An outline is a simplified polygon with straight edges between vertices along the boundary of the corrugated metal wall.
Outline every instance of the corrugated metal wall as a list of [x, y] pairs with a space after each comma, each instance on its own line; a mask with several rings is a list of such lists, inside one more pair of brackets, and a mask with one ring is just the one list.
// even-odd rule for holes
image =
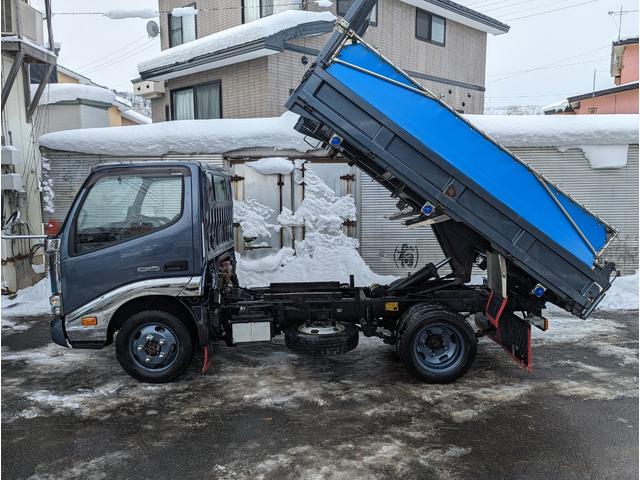
[[[511, 150], [571, 195], [621, 232], [604, 257], [615, 262], [624, 274], [633, 273], [638, 267], [638, 173], [638, 145], [633, 145], [629, 147], [628, 163], [625, 168], [596, 170], [591, 168], [581, 149], [571, 149], [561, 152], [554, 148], [512, 148]], [[386, 217], [396, 213], [395, 200], [390, 198], [388, 192], [365, 174], [359, 174], [358, 182], [361, 253], [364, 259], [376, 273], [402, 275], [412, 272], [426, 263], [442, 259], [443, 255], [430, 228], [410, 230], [399, 221], [389, 221]]]

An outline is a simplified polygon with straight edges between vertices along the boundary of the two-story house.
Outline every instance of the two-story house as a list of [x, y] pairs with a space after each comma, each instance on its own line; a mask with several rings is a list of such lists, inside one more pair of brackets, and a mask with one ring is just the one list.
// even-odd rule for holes
[[[284, 112], [283, 104], [333, 30], [335, 18], [345, 14], [354, 0], [314, 0], [225, 0], [221, 1], [205, 0], [159, 0], [161, 41], [162, 53], [138, 64], [140, 79], [134, 81], [134, 92], [152, 100], [152, 117], [154, 122], [170, 120], [277, 116]], [[510, 30], [507, 25], [449, 0], [380, 0], [371, 16], [371, 25], [364, 38], [459, 112], [483, 113], [487, 34], [499, 35]], [[185, 15], [182, 6], [197, 9], [197, 15]]]
[[546, 115], [561, 114], [577, 115], [586, 114], [637, 114], [639, 110], [639, 47], [638, 34], [624, 38], [620, 38], [612, 43], [610, 71], [614, 86], [581, 94], [575, 95], [541, 108]]

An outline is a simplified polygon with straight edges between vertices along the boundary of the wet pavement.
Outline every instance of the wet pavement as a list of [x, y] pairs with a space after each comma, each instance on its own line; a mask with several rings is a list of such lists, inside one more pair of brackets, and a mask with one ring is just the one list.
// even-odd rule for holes
[[469, 373], [454, 384], [441, 386], [421, 384], [407, 374], [392, 348], [376, 339], [362, 339], [359, 348], [347, 354], [325, 360], [290, 354], [278, 340], [269, 345], [232, 348], [217, 346], [209, 373], [199, 374], [200, 354], [184, 378], [170, 385], [145, 385], [127, 377], [116, 361], [112, 346], [100, 351], [71, 351], [50, 343], [46, 317], [10, 318], [16, 325], [2, 330], [2, 474], [5, 479], [246, 479], [284, 480], [294, 479], [638, 479], [638, 311], [628, 312], [598, 312], [586, 322], [561, 314], [552, 315], [552, 331], [534, 335], [534, 371], [531, 375], [515, 366], [501, 350], [485, 338], [480, 341], [478, 357]]

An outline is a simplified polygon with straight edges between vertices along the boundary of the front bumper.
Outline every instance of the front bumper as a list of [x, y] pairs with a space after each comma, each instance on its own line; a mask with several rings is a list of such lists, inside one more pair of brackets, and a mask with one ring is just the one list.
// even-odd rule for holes
[[52, 341], [58, 345], [69, 348], [69, 346], [64, 325], [64, 320], [60, 317], [54, 317], [50, 323], [50, 329], [51, 333]]

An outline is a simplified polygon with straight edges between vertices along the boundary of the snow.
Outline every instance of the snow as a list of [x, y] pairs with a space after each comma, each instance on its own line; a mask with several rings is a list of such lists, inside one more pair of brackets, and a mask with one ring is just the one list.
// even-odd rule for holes
[[152, 123], [152, 119], [133, 110], [134, 109], [125, 110], [120, 112], [122, 116], [130, 120], [139, 124], [148, 124]]
[[593, 169], [599, 169], [622, 168], [626, 166], [628, 157], [628, 145], [582, 145], [580, 147]]
[[34, 285], [21, 290], [16, 295], [13, 299], [3, 296], [2, 299], [2, 317], [38, 315], [51, 314], [51, 308], [49, 302], [49, 298], [51, 294], [51, 288], [49, 278], [47, 277]]
[[9, 145], [2, 145], [0, 148], [2, 152], [7, 151], [17, 152], [19, 151], [15, 146]]
[[23, 43], [44, 53], [51, 56], [58, 57], [53, 50], [49, 50], [48, 46], [44, 46], [40, 45], [33, 41], [28, 38], [24, 37], [21, 38], [17, 36], [1, 36], [1, 42], [18, 42]]
[[[262, 147], [284, 150], [290, 149], [305, 153], [313, 149], [293, 127], [299, 117], [288, 111], [280, 117], [243, 119], [188, 120], [156, 123], [151, 125], [74, 130], [49, 133], [39, 139], [40, 145], [51, 149], [100, 155], [123, 156], [165, 155], [171, 153], [196, 154], [221, 154], [240, 149]], [[555, 147], [560, 149], [583, 148], [595, 168], [614, 168], [607, 165], [622, 165], [622, 146], [639, 143], [637, 127], [639, 115], [466, 115], [467, 119], [498, 142], [507, 147]], [[603, 145], [618, 146], [610, 149], [592, 148]]]
[[188, 7], [177, 7], [172, 9], [170, 13], [172, 17], [173, 16], [176, 17], [193, 16], [197, 15], [198, 11], [197, 9], [191, 6], [186, 6]]
[[[285, 209], [277, 218], [278, 224], [272, 227], [276, 230], [293, 225], [305, 225], [305, 239], [296, 242], [294, 249], [286, 247], [273, 254], [257, 259], [247, 259], [237, 254], [237, 274], [242, 285], [251, 287], [267, 285], [271, 283], [288, 282], [338, 281], [348, 283], [350, 274], [354, 274], [356, 285], [389, 284], [396, 277], [374, 274], [357, 252], [358, 241], [345, 235], [342, 230], [344, 220], [356, 220], [356, 210], [354, 200], [350, 195], [340, 197], [319, 178], [307, 163], [303, 180], [300, 168], [302, 162], [296, 160], [295, 181], [300, 184], [304, 181], [305, 197], [295, 213]], [[243, 236], [256, 236], [259, 226], [270, 236], [269, 230], [272, 226], [263, 219], [271, 216], [272, 209], [261, 205], [255, 218], [248, 223], [252, 235], [246, 233], [242, 224]], [[260, 219], [266, 223], [260, 224]], [[271, 211], [266, 213], [265, 208]]]
[[324, 8], [328, 8], [332, 6], [333, 4], [334, 3], [330, 0], [314, 0], [314, 3], [319, 7]]
[[248, 162], [245, 165], [264, 175], [280, 174], [285, 175], [289, 174], [293, 171], [294, 165], [289, 159], [282, 157], [271, 157], [269, 158], [263, 158], [256, 161]]
[[578, 148], [583, 145], [623, 145], [638, 144], [638, 124], [640, 117], [636, 114], [619, 114], [615, 115], [464, 115], [472, 124], [506, 147], [551, 147]]
[[284, 30], [309, 23], [322, 22], [335, 22], [335, 17], [329, 12], [315, 12], [295, 10], [289, 10], [275, 14], [244, 24], [240, 25], [203, 37], [182, 45], [167, 49], [158, 55], [138, 63], [138, 71], [143, 72], [188, 61], [194, 58], [238, 45], [252, 42], [269, 36]]
[[103, 16], [107, 17], [111, 19], [128, 19], [132, 18], [151, 19], [158, 17], [158, 12], [153, 9], [147, 9], [133, 9], [132, 10], [122, 9], [111, 10], [104, 13]]
[[39, 138], [39, 145], [51, 149], [100, 155], [121, 156], [167, 155], [171, 153], [194, 154], [220, 154], [244, 148], [264, 147], [295, 150], [302, 153], [309, 151], [311, 147], [304, 141], [304, 136], [292, 129], [299, 117], [289, 111], [279, 117], [243, 119], [186, 120], [180, 121], [162, 122], [146, 125], [69, 130], [49, 133]]
[[542, 107], [542, 111], [545, 112], [551, 112], [549, 111], [558, 112], [562, 112], [564, 111], [570, 106], [568, 101], [564, 98], [563, 100], [556, 102], [553, 103]]
[[270, 238], [274, 225], [270, 223], [266, 220], [274, 214], [274, 210], [267, 206], [260, 203], [253, 199], [248, 199], [243, 201], [235, 200], [233, 204], [233, 214], [234, 222], [240, 224], [241, 230], [244, 238], [253, 239], [260, 237], [265, 237]]
[[638, 271], [634, 274], [617, 278], [598, 307], [599, 310], [637, 310], [639, 307], [639, 292], [640, 284]]
[[[65, 101], [87, 100], [104, 103], [111, 104], [115, 101], [115, 94], [109, 90], [104, 88], [89, 85], [70, 83], [57, 83], [55, 84], [48, 84], [45, 88], [39, 101], [39, 105], [45, 105], [54, 104]], [[31, 84], [31, 95], [34, 95], [38, 87], [36, 84]]]

